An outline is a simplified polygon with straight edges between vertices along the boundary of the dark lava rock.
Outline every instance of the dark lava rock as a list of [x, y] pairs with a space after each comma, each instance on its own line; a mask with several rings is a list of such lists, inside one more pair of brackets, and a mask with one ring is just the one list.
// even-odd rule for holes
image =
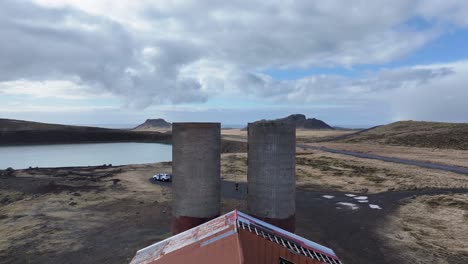
[[11, 203], [11, 201], [9, 197], [7, 196], [2, 199], [0, 201], [1, 204], [6, 204]]
[[[282, 122], [295, 125], [297, 129], [298, 128], [308, 129], [319, 130], [333, 130], [335, 129], [323, 121], [315, 118], [306, 118], [306, 116], [302, 114], [294, 114], [289, 116], [282, 118], [267, 121], [274, 121]], [[259, 122], [266, 121], [268, 120], [259, 120], [261, 121], [256, 121]]]
[[148, 119], [142, 124], [134, 128], [135, 129], [141, 129], [158, 128], [169, 128], [173, 125], [169, 122], [168, 122], [161, 118], [157, 118], [159, 119]]
[[9, 167], [6, 170], [2, 171], [0, 169], [0, 176], [5, 177], [14, 177], [15, 173], [15, 170], [13, 168]]

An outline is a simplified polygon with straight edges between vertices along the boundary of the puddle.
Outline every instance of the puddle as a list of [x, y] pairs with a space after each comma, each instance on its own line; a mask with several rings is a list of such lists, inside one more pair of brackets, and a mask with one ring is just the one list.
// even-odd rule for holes
[[356, 196], [358, 197], [354, 197], [354, 199], [359, 200], [368, 200], [368, 197], [366, 196]]
[[352, 210], [356, 210], [359, 209], [359, 206], [355, 204], [351, 203], [343, 202], [338, 202], [337, 205], [341, 205]]

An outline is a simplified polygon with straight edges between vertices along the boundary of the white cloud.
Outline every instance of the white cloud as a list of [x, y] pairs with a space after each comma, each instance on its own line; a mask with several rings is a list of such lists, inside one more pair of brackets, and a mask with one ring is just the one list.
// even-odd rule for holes
[[[394, 61], [410, 54], [453, 27], [468, 27], [468, 1], [443, 0], [349, 1], [328, 0], [324, 1], [237, 1], [221, 2], [212, 0], [196, 1], [181, 1], [41, 0], [21, 1], [6, 0], [0, 3], [0, 33], [4, 41], [0, 42], [0, 92], [41, 97], [79, 98], [110, 93], [125, 99], [125, 105], [142, 108], [153, 105], [205, 102], [214, 96], [232, 96], [258, 100], [304, 104], [323, 102], [347, 105], [373, 102], [391, 105], [396, 117], [424, 117], [424, 104], [439, 105], [430, 100], [446, 85], [450, 85], [450, 92], [459, 96], [465, 96], [462, 85], [464, 68], [453, 65], [432, 65], [375, 71], [357, 79], [336, 75], [318, 75], [290, 81], [279, 81], [263, 73], [267, 69], [313, 67], [353, 67], [357, 65], [380, 64]], [[403, 107], [399, 96], [416, 97], [416, 93], [423, 93], [415, 100], [422, 103], [416, 107]], [[418, 28], [409, 26], [407, 22], [416, 17], [422, 19], [431, 26]], [[439, 111], [433, 111], [432, 116], [439, 116]], [[459, 97], [450, 101], [458, 104]]]
[[21, 113], [64, 113], [78, 113], [92, 112], [106, 110], [120, 110], [114, 106], [95, 106], [91, 105], [75, 106], [57, 106], [29, 104], [20, 104], [15, 103], [5, 106], [0, 106], [0, 113], [12, 113], [16, 114]]
[[0, 94], [12, 95], [29, 96], [36, 98], [49, 98], [72, 99], [86, 99], [100, 97], [112, 97], [111, 94], [103, 94], [97, 95], [90, 90], [89, 87], [80, 85], [68, 80], [58, 80], [36, 81], [32, 81], [20, 79], [14, 81], [0, 82]]

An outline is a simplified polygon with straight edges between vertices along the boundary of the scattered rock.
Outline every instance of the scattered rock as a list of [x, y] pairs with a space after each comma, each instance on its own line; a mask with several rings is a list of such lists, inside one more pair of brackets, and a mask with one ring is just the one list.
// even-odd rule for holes
[[77, 196], [83, 196], [79, 193], [77, 192], [73, 192], [75, 193], [72, 193], [72, 195]]
[[0, 176], [9, 177], [14, 177], [15, 171], [13, 168], [9, 167], [6, 170], [2, 171], [0, 171]]
[[4, 198], [0, 200], [1, 205], [2, 204], [6, 204], [11, 203], [11, 201], [9, 197], [7, 196], [4, 197]]
[[70, 206], [74, 206], [78, 204], [75, 202], [70, 202], [69, 204]]
[[122, 180], [119, 179], [112, 179], [113, 185], [118, 185], [116, 184]]

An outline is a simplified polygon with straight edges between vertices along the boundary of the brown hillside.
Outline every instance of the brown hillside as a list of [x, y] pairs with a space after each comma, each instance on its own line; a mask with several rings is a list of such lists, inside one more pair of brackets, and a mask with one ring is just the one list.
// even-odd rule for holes
[[432, 122], [410, 121], [401, 121], [374, 128], [364, 132], [348, 136], [338, 141], [349, 143], [370, 143], [402, 146], [423, 147], [432, 148], [451, 149], [468, 150], [468, 123], [444, 123]]

